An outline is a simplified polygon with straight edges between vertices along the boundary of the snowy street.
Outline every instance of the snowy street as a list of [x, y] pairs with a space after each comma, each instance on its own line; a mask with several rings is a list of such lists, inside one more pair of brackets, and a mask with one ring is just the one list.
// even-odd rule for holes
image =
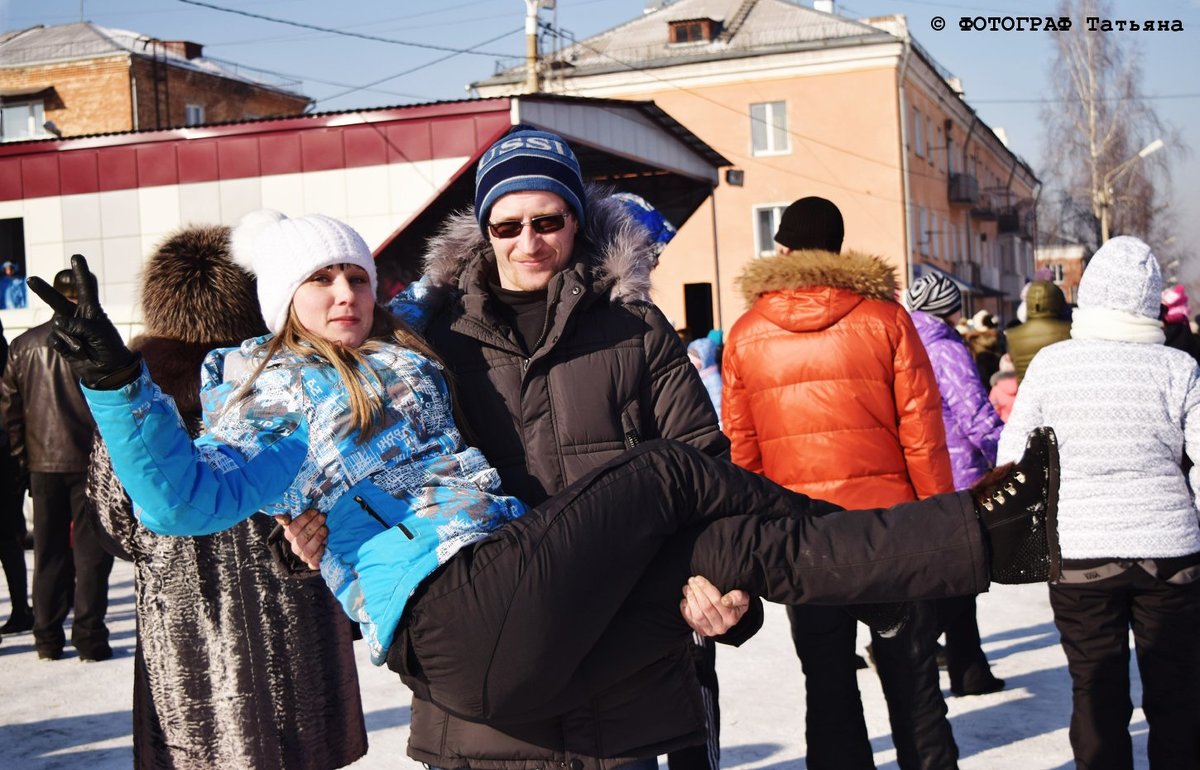
[[[29, 633], [5, 638], [0, 645], [0, 745], [6, 746], [2, 765], [23, 770], [59, 768], [118, 769], [132, 766], [130, 718], [134, 636], [132, 566], [119, 560], [113, 570], [109, 616], [115, 659], [83, 664], [69, 645], [62, 661], [38, 661]], [[1055, 770], [1073, 767], [1067, 737], [1070, 708], [1069, 680], [1043, 586], [1001, 587], [979, 598], [979, 621], [984, 644], [996, 675], [1007, 680], [1006, 690], [992, 695], [949, 699], [950, 715], [964, 770]], [[723, 768], [802, 770], [804, 752], [802, 678], [782, 609], [770, 604], [763, 630], [741, 649], [720, 648], [718, 664], [721, 686]], [[421, 768], [404, 756], [409, 711], [407, 691], [389, 670], [372, 668], [359, 644], [359, 669], [371, 751], [354, 768]], [[884, 701], [873, 668], [858, 674], [878, 768], [896, 768]], [[1145, 768], [1145, 722], [1137, 709], [1133, 726], [1137, 768]], [[8, 617], [7, 595], [0, 603], [0, 618]], [[1141, 701], [1134, 669], [1134, 703]], [[943, 689], [948, 695], [948, 682], [943, 671]], [[860, 649], [867, 639], [860, 632]]]

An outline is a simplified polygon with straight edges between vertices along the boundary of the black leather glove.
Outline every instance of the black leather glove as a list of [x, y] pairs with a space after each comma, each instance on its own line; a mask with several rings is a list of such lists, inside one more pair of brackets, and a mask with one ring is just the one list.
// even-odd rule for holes
[[96, 277], [90, 272], [85, 257], [77, 254], [71, 257], [71, 264], [78, 293], [78, 303], [73, 303], [39, 277], [33, 276], [27, 280], [28, 287], [54, 309], [53, 327], [49, 340], [51, 346], [69, 360], [85, 386], [94, 389], [117, 389], [136, 379], [140, 371], [140, 357], [130, 351], [98, 302], [98, 288]]

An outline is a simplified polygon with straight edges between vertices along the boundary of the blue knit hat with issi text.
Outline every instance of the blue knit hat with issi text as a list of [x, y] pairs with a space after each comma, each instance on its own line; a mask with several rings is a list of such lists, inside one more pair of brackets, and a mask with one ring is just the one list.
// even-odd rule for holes
[[491, 208], [500, 197], [513, 192], [540, 191], [557, 194], [572, 210], [580, 227], [584, 225], [584, 185], [578, 161], [568, 143], [556, 134], [527, 127], [518, 126], [493, 144], [483, 155], [478, 164], [476, 178], [475, 213], [481, 230], [486, 238]]

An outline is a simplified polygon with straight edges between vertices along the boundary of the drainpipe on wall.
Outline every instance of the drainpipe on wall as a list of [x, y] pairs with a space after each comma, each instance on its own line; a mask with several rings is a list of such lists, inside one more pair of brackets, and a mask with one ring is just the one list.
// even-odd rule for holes
[[716, 297], [716, 316], [714, 328], [723, 331], [722, 296], [720, 277], [717, 216], [716, 207], [716, 193], [717, 183], [713, 183], [710, 192], [710, 205], [711, 213], [714, 263], [714, 286]]
[[[961, 173], [966, 174], [967, 170], [967, 153], [973, 133], [979, 121], [978, 116], [973, 114], [972, 120], [963, 143], [963, 161]], [[969, 210], [966, 219], [967, 238], [968, 248], [965, 257], [968, 263], [971, 264], [971, 254], [975, 247], [974, 231], [972, 226], [973, 220]], [[982, 268], [982, 255], [981, 255], [980, 266]]]
[[900, 152], [900, 163], [902, 178], [903, 221], [902, 226], [905, 238], [906, 287], [912, 285], [914, 278], [913, 266], [914, 246], [911, 224], [912, 219], [908, 156], [908, 139], [907, 122], [908, 110], [905, 96], [904, 83], [911, 52], [911, 46], [907, 34], [903, 41], [903, 49], [897, 83], [899, 110], [899, 121], [901, 141]]
[[129, 64], [131, 91], [131, 122], [133, 131], [139, 131], [137, 84], [135, 66], [135, 60], [133, 56], [128, 57]]

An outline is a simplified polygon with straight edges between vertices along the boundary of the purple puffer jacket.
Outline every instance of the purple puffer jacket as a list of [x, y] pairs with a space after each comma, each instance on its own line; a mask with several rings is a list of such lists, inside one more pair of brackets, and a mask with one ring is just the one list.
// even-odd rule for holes
[[943, 417], [955, 488], [962, 489], [969, 487], [994, 465], [999, 437], [1003, 428], [1003, 423], [989, 402], [988, 393], [979, 378], [978, 371], [967, 347], [955, 329], [940, 319], [921, 311], [912, 311], [912, 319], [933, 367], [941, 396]]

